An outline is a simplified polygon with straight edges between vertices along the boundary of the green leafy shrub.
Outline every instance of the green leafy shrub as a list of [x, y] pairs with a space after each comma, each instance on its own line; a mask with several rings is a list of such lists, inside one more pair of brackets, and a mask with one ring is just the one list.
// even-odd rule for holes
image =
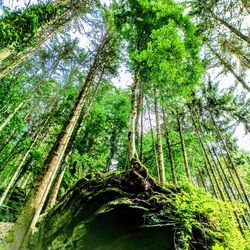
[[[238, 227], [234, 212], [237, 212], [241, 216], [244, 205], [240, 203], [231, 203], [213, 199], [210, 194], [204, 192], [203, 190], [196, 188], [191, 184], [187, 182], [180, 185], [181, 192], [176, 193], [175, 200], [176, 225], [179, 225], [178, 231], [180, 244], [179, 249], [189, 249], [190, 245], [189, 242], [191, 241], [193, 232], [197, 229], [207, 236], [207, 238], [215, 242], [213, 249], [236, 249], [234, 250], [250, 249], [250, 240], [248, 231], [246, 228], [246, 235], [243, 237]], [[221, 238], [221, 241], [217, 240]]]

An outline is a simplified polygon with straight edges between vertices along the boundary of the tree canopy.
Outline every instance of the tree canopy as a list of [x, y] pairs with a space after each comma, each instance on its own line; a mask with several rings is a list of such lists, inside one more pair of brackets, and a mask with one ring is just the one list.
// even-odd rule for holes
[[[235, 137], [240, 127], [248, 139], [250, 130], [249, 93], [249, 27], [248, 20], [249, 8], [245, 2], [202, 0], [181, 1], [167, 0], [119, 0], [104, 4], [98, 1], [45, 1], [30, 2], [26, 7], [19, 9], [5, 8], [0, 20], [0, 227], [12, 223], [8, 234], [0, 237], [4, 248], [27, 249], [35, 243], [31, 239], [37, 229], [46, 239], [42, 217], [53, 220], [54, 210], [56, 219], [61, 207], [65, 213], [73, 213], [71, 209], [66, 211], [64, 205], [72, 198], [78, 187], [85, 188], [78, 200], [93, 199], [94, 207], [98, 204], [92, 192], [105, 192], [104, 203], [112, 192], [114, 209], [123, 205], [137, 210], [135, 195], [138, 191], [138, 211], [149, 211], [148, 226], [158, 226], [166, 220], [176, 227], [177, 237], [174, 243], [176, 249], [191, 249], [197, 237], [201, 240], [208, 238], [208, 244], [201, 249], [248, 249], [250, 245], [249, 225], [250, 213], [250, 152], [240, 147], [240, 142], [247, 139]], [[132, 80], [127, 86], [124, 79], [131, 76]], [[84, 218], [84, 225], [94, 221]], [[147, 203], [157, 210], [148, 210]], [[112, 210], [105, 210], [105, 203], [103, 215]], [[57, 239], [51, 227], [51, 235]], [[98, 210], [96, 220], [102, 213]], [[121, 76], [124, 67], [127, 72]]]

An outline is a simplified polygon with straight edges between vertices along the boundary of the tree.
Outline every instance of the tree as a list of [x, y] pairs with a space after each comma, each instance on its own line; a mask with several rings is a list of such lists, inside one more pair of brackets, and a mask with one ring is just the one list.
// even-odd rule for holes
[[23, 12], [19, 11], [9, 13], [6, 9], [6, 15], [0, 19], [0, 28], [1, 32], [0, 35], [1, 39], [0, 41], [1, 45], [0, 50], [0, 79], [1, 79], [18, 66], [23, 61], [33, 53], [51, 37], [51, 36], [82, 11], [85, 13], [88, 8], [83, 2], [76, 3], [71, 3], [71, 1], [66, 0], [64, 1], [58, 1], [55, 3], [49, 3], [37, 5], [29, 7]]
[[18, 249], [26, 245], [31, 233], [35, 226], [47, 197], [48, 193], [65, 151], [69, 141], [77, 122], [85, 100], [87, 92], [97, 75], [105, 64], [109, 60], [110, 52], [110, 42], [112, 38], [112, 32], [107, 32], [104, 36], [100, 45], [93, 60], [92, 66], [90, 68], [84, 84], [77, 101], [64, 128], [60, 134], [48, 158], [41, 177], [38, 181], [36, 190], [31, 197], [27, 203], [24, 209], [22, 215], [18, 219], [15, 225], [16, 234], [15, 247]]

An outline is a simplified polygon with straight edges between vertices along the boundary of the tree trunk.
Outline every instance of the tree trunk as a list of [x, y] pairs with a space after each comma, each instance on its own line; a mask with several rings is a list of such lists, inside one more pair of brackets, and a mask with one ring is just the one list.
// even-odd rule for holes
[[20, 137], [18, 141], [17, 141], [15, 145], [11, 150], [8, 156], [4, 161], [5, 162], [1, 163], [0, 170], [0, 174], [3, 171], [6, 165], [9, 161], [16, 153], [16, 151], [20, 144], [25, 140], [27, 135], [28, 135], [28, 131], [25, 131]]
[[[237, 198], [235, 194], [233, 189], [232, 188], [227, 176], [223, 168], [216, 152], [214, 148], [212, 148], [212, 152], [210, 149], [210, 153], [214, 161], [217, 166], [219, 174], [221, 170], [223, 177], [220, 174], [222, 181], [224, 176], [225, 184], [223, 180], [223, 182], [224, 188], [230, 202], [234, 201], [233, 200], [237, 201]], [[249, 227], [248, 221], [247, 220], [244, 215], [243, 213], [242, 216], [243, 220], [247, 227]], [[235, 215], [237, 220], [239, 220], [240, 220], [238, 214], [236, 213]], [[227, 188], [227, 187], [229, 188], [231, 193], [230, 194]], [[213, 158], [213, 154], [215, 156], [216, 160], [216, 162], [214, 158]], [[248, 209], [247, 210], [248, 215], [250, 215]], [[237, 218], [238, 216], [238, 219]]]
[[47, 208], [51, 208], [55, 205], [57, 198], [59, 190], [61, 186], [62, 181], [66, 170], [67, 168], [67, 159], [62, 166], [61, 171], [57, 180], [56, 181], [56, 182], [53, 188], [48, 201]]
[[142, 84], [140, 81], [137, 87], [138, 87], [136, 94], [136, 100], [137, 108], [136, 106], [137, 111], [136, 109], [135, 127], [135, 134], [136, 146], [137, 150], [139, 147], [139, 141], [140, 137], [139, 136], [139, 129], [140, 125], [139, 124], [141, 112], [141, 88]]
[[64, 12], [54, 18], [41, 28], [38, 31], [35, 37], [36, 45], [31, 48], [24, 49], [24, 52], [16, 52], [13, 50], [11, 51], [7, 50], [6, 56], [1, 56], [0, 73], [0, 80], [8, 74], [18, 66], [38, 49], [54, 34], [61, 28], [74, 18], [79, 12], [85, 8], [87, 10], [85, 1], [79, 1], [78, 3], [72, 2], [71, 6], [66, 6], [71, 4], [71, 1], [65, 0], [65, 1], [55, 4], [66, 7]]
[[54, 71], [57, 67], [61, 59], [61, 57], [58, 57], [58, 58], [54, 63], [50, 70], [48, 70], [38, 82], [25, 96], [19, 104], [14, 110], [13, 112], [9, 114], [9, 115], [5, 120], [0, 126], [0, 131], [7, 126], [10, 121], [19, 110], [23, 107], [26, 102], [31, 96], [41, 85], [49, 74]]
[[157, 92], [155, 88], [154, 95], [155, 95], [154, 98], [155, 99], [154, 102], [155, 113], [156, 123], [157, 141], [158, 155], [158, 159], [159, 171], [160, 179], [159, 179], [162, 185], [166, 180], [165, 173], [164, 159], [162, 145], [161, 131], [160, 127], [159, 118], [159, 114], [158, 110], [159, 108], [158, 103]]
[[220, 170], [219, 169], [217, 162], [215, 160], [210, 148], [208, 147], [207, 146], [208, 153], [210, 156], [210, 157], [212, 160], [215, 171], [218, 175], [221, 183], [222, 183], [224, 189], [224, 193], [225, 192], [227, 196], [229, 201], [232, 201], [230, 193], [228, 192], [226, 184]]
[[16, 170], [9, 183], [7, 187], [3, 193], [0, 198], [0, 205], [1, 207], [4, 202], [4, 201], [10, 190], [15, 183], [19, 176], [22, 171], [24, 164], [26, 160], [29, 155], [30, 151], [32, 150], [38, 139], [41, 133], [45, 127], [51, 116], [50, 114], [44, 122], [40, 129], [39, 129], [34, 137], [33, 141], [30, 145], [28, 149], [24, 155]]
[[226, 166], [227, 166], [227, 169], [230, 176], [230, 180], [232, 180], [235, 188], [237, 191], [238, 195], [237, 200], [240, 199], [245, 205], [246, 203], [246, 202], [244, 198], [241, 193], [237, 183], [236, 184], [235, 176], [234, 176], [230, 167], [228, 167], [228, 165], [230, 165], [223, 154], [221, 149], [220, 148], [220, 153], [225, 165]]
[[72, 139], [72, 140], [71, 144], [70, 142], [66, 150], [66, 154], [67, 154], [62, 165], [61, 171], [57, 180], [51, 192], [48, 203], [47, 208], [51, 208], [55, 205], [58, 193], [64, 176], [65, 170], [66, 172], [67, 164], [68, 160], [72, 153], [72, 150], [81, 131], [86, 117], [88, 114], [91, 108], [97, 94], [102, 78], [104, 72], [102, 72], [98, 82], [96, 86], [95, 90], [89, 102], [88, 106], [84, 112], [81, 118], [81, 120], [78, 124], [78, 127], [76, 128], [76, 132]]
[[150, 129], [152, 141], [153, 150], [155, 158], [156, 167], [157, 171], [158, 179], [160, 179], [159, 167], [157, 153], [155, 141], [154, 137], [154, 133], [152, 123], [150, 112], [149, 107], [147, 102], [147, 104], [148, 115], [149, 119]]
[[169, 134], [167, 118], [164, 110], [162, 110], [163, 116], [163, 123], [164, 121], [163, 127], [165, 132], [166, 140], [168, 148], [168, 152], [169, 156], [171, 170], [173, 183], [175, 185], [177, 184], [177, 180], [175, 166], [173, 153], [172, 148], [170, 134]]
[[243, 88], [244, 89], [248, 91], [249, 93], [250, 91], [250, 86], [248, 86], [246, 82], [233, 70], [232, 66], [221, 57], [219, 53], [217, 53], [215, 49], [212, 48], [209, 44], [210, 43], [206, 43], [208, 47], [215, 56], [217, 57], [220, 62], [225, 68], [226, 69], [236, 78], [238, 82], [240, 82]]
[[138, 158], [136, 148], [136, 125], [137, 107], [137, 97], [138, 79], [139, 65], [137, 65], [137, 67], [135, 71], [134, 78], [132, 86], [131, 105], [130, 118], [130, 122], [128, 136], [128, 152], [129, 160], [131, 161], [132, 158]]
[[[7, 139], [8, 140], [3, 140], [5, 141], [0, 148], [0, 155], [10, 142], [13, 136], [14, 135], [18, 132], [18, 128], [17, 128], [13, 130]], [[37, 105], [40, 100], [37, 100], [37, 101], [29, 112], [25, 115], [24, 120], [23, 118], [24, 123], [26, 123], [31, 114], [32, 114], [34, 110], [37, 106]], [[14, 137], [17, 138], [17, 137], [18, 136]], [[14, 142], [16, 140], [15, 138]]]
[[20, 188], [25, 189], [27, 184], [28, 184], [29, 181], [31, 176], [31, 172], [30, 171], [27, 175], [27, 177], [26, 175], [24, 179], [20, 184]]
[[194, 126], [195, 127], [195, 131], [198, 139], [200, 143], [201, 147], [203, 151], [204, 156], [208, 165], [207, 166], [209, 167], [216, 184], [218, 190], [220, 194], [222, 200], [225, 201], [225, 198], [222, 190], [220, 186], [216, 176], [212, 165], [209, 158], [205, 145], [202, 140], [201, 135], [201, 131], [199, 127], [196, 123], [191, 107], [189, 106], [191, 118]]
[[244, 195], [246, 201], [249, 207], [250, 207], [250, 201], [246, 192], [244, 186], [238, 173], [236, 167], [230, 154], [226, 144], [222, 137], [221, 133], [220, 132], [213, 116], [212, 112], [210, 110], [210, 115], [215, 128], [218, 135], [226, 152], [231, 165], [236, 175], [238, 181], [240, 185], [242, 191]]
[[141, 99], [140, 97], [141, 102], [140, 107], [141, 105], [141, 111], [140, 116], [141, 120], [140, 125], [141, 125], [140, 134], [140, 154], [139, 158], [142, 163], [143, 161], [143, 140], [144, 124], [143, 120], [144, 110], [144, 92], [143, 85], [141, 82]]
[[250, 40], [249, 36], [247, 36], [241, 33], [242, 32], [238, 30], [238, 29], [234, 27], [224, 20], [216, 15], [211, 11], [210, 10], [211, 15], [214, 19], [218, 21], [226, 27], [233, 33], [240, 38], [246, 42], [250, 45]]
[[198, 174], [197, 177], [198, 175], [197, 179], [198, 177], [201, 181], [202, 185], [206, 192], [208, 192], [206, 185], [205, 179], [204, 178], [199, 168], [198, 170]]
[[215, 198], [217, 198], [218, 200], [219, 196], [215, 187], [214, 184], [210, 171], [207, 166], [206, 161], [205, 163], [205, 168], [203, 169], [206, 169], [210, 182], [212, 188]]
[[66, 149], [69, 141], [72, 135], [74, 129], [78, 121], [81, 111], [83, 107], [87, 92], [98, 72], [101, 68], [105, 67], [105, 62], [110, 59], [109, 57], [110, 55], [108, 51], [112, 37], [112, 33], [107, 32], [103, 38], [101, 43], [95, 55], [93, 63], [88, 73], [86, 78], [85, 83], [81, 91], [69, 118], [57, 140], [45, 164], [46, 164], [43, 172], [41, 175], [40, 180], [37, 181], [36, 187], [33, 193], [30, 197], [20, 216], [15, 224], [14, 228], [15, 232], [15, 242], [14, 249], [20, 249], [24, 248], [28, 243], [30, 235], [34, 229], [45, 202], [52, 183], [54, 179]]
[[176, 113], [176, 117], [178, 126], [179, 134], [181, 142], [182, 150], [183, 161], [185, 169], [186, 175], [189, 181], [191, 181], [191, 176], [188, 162], [186, 150], [185, 144], [183, 136], [182, 126], [180, 117], [179, 108], [177, 108]]
[[[224, 180], [218, 167], [218, 165], [213, 156], [212, 152], [208, 146], [209, 155], [210, 154], [212, 159], [214, 163], [215, 168], [223, 185], [224, 190], [227, 196], [229, 201], [231, 202], [233, 201], [230, 194], [227, 189], [227, 187]], [[239, 228], [242, 234], [244, 235], [244, 230], [242, 225], [241, 220], [237, 212], [235, 210], [234, 213], [236, 219], [239, 226]], [[246, 225], [247, 227], [248, 225], [248, 224], [247, 220], [246, 220], [244, 215], [242, 215], [242, 217]], [[234, 207], [234, 204], [231, 205]]]

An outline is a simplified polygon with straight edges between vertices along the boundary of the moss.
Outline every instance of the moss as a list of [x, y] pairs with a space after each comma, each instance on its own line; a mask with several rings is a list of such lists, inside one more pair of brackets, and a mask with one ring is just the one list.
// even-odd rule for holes
[[[230, 249], [244, 249], [244, 239], [237, 232], [237, 225], [230, 215], [234, 212], [225, 208], [221, 209], [222, 204], [215, 201], [206, 194], [188, 184], [175, 187], [171, 185], [160, 186], [137, 165], [137, 169], [132, 167], [126, 172], [106, 174], [93, 173], [75, 184], [72, 188], [67, 191], [56, 206], [45, 215], [39, 226], [39, 235], [33, 242], [32, 249], [81, 249], [85, 250], [96, 249], [104, 250], [113, 249], [158, 249], [189, 249], [190, 244], [196, 249], [211, 249], [213, 245], [219, 244]], [[228, 238], [230, 233], [225, 231], [225, 222], [229, 225], [227, 229], [236, 234], [241, 248], [235, 248], [235, 243], [229, 242]], [[139, 246], [138, 240], [148, 242], [144, 245]]]
[[7, 234], [5, 238], [5, 242], [8, 243], [13, 243], [15, 239], [15, 231], [14, 230], [10, 230]]

